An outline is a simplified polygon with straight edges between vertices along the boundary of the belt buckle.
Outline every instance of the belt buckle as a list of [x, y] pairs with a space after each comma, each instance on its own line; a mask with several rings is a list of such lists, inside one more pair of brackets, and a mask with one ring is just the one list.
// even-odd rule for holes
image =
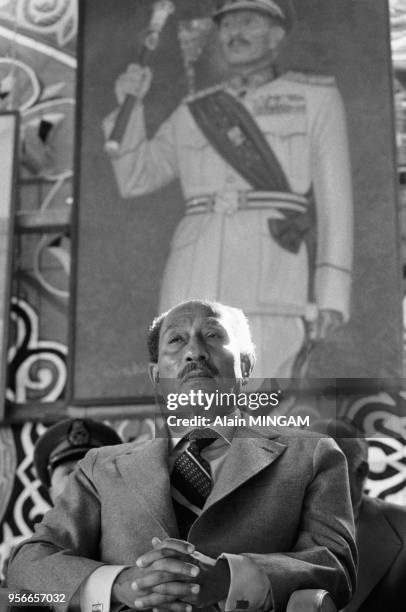
[[235, 191], [224, 191], [222, 192], [218, 192], [215, 197], [214, 211], [218, 213], [223, 214], [231, 215], [235, 213], [239, 208], [240, 204], [240, 196], [239, 192]]
[[238, 193], [238, 198], [239, 208], [243, 210], [248, 208], [248, 200], [249, 202], [248, 193], [250, 192], [246, 191], [241, 191], [239, 192]]

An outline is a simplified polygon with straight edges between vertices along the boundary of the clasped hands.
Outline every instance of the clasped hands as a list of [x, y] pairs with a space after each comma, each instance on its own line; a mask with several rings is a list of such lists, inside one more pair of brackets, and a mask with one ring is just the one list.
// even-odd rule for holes
[[195, 552], [194, 545], [184, 541], [170, 538], [162, 541], [158, 538], [153, 538], [152, 543], [153, 549], [142, 555], [137, 561], [135, 566], [125, 569], [117, 576], [112, 589], [112, 601], [122, 603], [137, 610], [146, 610], [152, 608], [160, 612], [166, 610], [173, 612], [191, 612], [192, 607], [206, 607], [227, 598], [230, 584], [230, 573], [228, 563], [224, 558], [217, 561]]

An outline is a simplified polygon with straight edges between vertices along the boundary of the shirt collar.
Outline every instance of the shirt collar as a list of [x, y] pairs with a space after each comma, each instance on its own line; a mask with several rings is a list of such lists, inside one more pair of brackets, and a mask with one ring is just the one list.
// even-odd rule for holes
[[276, 70], [274, 66], [270, 66], [266, 68], [256, 72], [251, 73], [247, 75], [241, 75], [237, 74], [232, 76], [227, 82], [227, 86], [234, 92], [238, 94], [249, 90], [253, 90], [275, 79], [277, 75]]
[[[231, 445], [232, 440], [234, 436], [235, 426], [219, 426], [212, 426], [208, 428], [216, 432], [221, 442], [225, 442], [227, 445]], [[169, 438], [168, 442], [169, 446], [169, 452], [173, 451], [195, 427], [192, 427], [184, 433], [182, 437], [177, 437], [175, 432], [174, 432], [168, 427], [169, 434]], [[240, 411], [236, 408], [230, 413], [226, 417], [233, 418], [240, 415]]]

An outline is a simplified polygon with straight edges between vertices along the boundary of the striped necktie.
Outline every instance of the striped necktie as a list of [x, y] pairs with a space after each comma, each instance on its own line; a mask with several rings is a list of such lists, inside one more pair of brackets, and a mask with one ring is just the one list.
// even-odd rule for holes
[[[202, 450], [214, 442], [216, 437], [198, 437], [202, 432], [198, 430], [193, 430], [188, 436], [189, 443], [185, 450], [178, 456], [174, 464], [171, 476], [171, 485], [188, 503], [199, 508], [203, 508], [206, 500], [210, 493], [213, 483], [210, 470], [210, 465], [201, 455]], [[185, 538], [191, 526], [197, 517], [196, 513], [173, 497], [173, 503], [181, 537]], [[204, 434], [207, 436], [207, 430]]]

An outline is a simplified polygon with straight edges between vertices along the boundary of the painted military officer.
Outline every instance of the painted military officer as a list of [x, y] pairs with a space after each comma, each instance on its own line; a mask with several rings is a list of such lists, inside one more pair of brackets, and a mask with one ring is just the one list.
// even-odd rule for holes
[[[187, 98], [161, 126], [153, 138], [147, 140], [142, 101], [150, 86], [152, 75], [150, 68], [132, 65], [116, 80], [116, 93], [120, 104], [129, 92], [138, 98], [119, 150], [111, 159], [122, 197], [133, 197], [152, 192], [179, 177], [185, 200], [185, 215], [174, 234], [161, 288], [160, 310], [165, 310], [190, 297], [221, 301], [243, 308], [250, 320], [258, 357], [256, 377], [289, 377], [305, 337], [304, 316], [308, 302], [316, 303], [315, 316], [308, 330], [313, 340], [323, 339], [349, 319], [352, 260], [352, 190], [345, 115], [342, 100], [333, 77], [290, 72], [279, 75], [274, 66], [280, 45], [292, 27], [294, 15], [290, 0], [225, 0], [213, 15], [218, 31], [219, 44], [228, 70], [228, 78], [224, 83]], [[114, 114], [106, 120], [106, 135], [110, 132], [114, 119]]]

